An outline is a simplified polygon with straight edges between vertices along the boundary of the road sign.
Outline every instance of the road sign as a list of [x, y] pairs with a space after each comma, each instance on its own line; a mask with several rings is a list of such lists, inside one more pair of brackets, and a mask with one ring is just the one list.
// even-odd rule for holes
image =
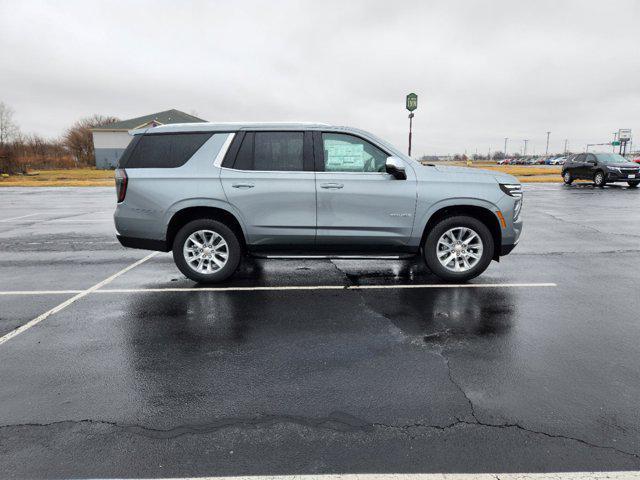
[[625, 141], [629, 141], [631, 138], [631, 129], [619, 129], [618, 136], [618, 140], [625, 142]]
[[412, 112], [417, 109], [418, 96], [415, 93], [411, 93], [406, 96], [406, 109]]
[[611, 144], [613, 146], [619, 146], [621, 142], [619, 141], [612, 141]]

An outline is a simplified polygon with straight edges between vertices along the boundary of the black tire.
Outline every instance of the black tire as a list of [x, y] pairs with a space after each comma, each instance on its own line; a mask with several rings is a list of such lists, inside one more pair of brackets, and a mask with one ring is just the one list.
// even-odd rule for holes
[[[183, 226], [177, 233], [173, 243], [173, 255], [175, 264], [185, 276], [199, 283], [215, 283], [223, 281], [230, 277], [236, 270], [240, 262], [241, 254], [241, 245], [235, 233], [226, 225], [218, 221], [210, 219], [198, 219], [190, 222]], [[223, 267], [216, 271], [211, 273], [202, 273], [195, 270], [190, 266], [184, 256], [183, 251], [185, 243], [191, 234], [200, 230], [206, 230], [214, 232], [221, 236], [227, 244], [228, 248], [228, 255], [227, 260]]]
[[606, 184], [606, 177], [603, 171], [598, 170], [594, 175], [594, 182], [595, 186], [600, 187], [604, 187]]
[[570, 185], [573, 183], [574, 179], [569, 171], [568, 170], [564, 172], [562, 176], [563, 178], [564, 184], [569, 185]]
[[[445, 281], [462, 282], [472, 279], [484, 272], [489, 265], [493, 257], [495, 248], [493, 237], [487, 226], [481, 221], [473, 217], [461, 215], [457, 216], [448, 217], [440, 221], [428, 232], [423, 245], [423, 255], [428, 268], [437, 276]], [[450, 270], [440, 263], [437, 256], [438, 248], [438, 241], [443, 234], [449, 230], [458, 227], [464, 227], [469, 228], [478, 234], [482, 242], [483, 250], [480, 258], [476, 264], [472, 266], [469, 270], [461, 272], [457, 272]]]
[[630, 188], [634, 188], [638, 187], [639, 184], [640, 186], [640, 181], [631, 181], [627, 182]]

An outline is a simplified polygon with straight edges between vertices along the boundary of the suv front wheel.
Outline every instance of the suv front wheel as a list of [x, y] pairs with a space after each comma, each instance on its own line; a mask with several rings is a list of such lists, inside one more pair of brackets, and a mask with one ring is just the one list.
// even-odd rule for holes
[[213, 283], [222, 281], [230, 277], [238, 267], [241, 255], [241, 247], [237, 237], [233, 231], [223, 223], [210, 219], [200, 219], [189, 222], [178, 231], [173, 244], [173, 255], [176, 265], [185, 276], [199, 283]]
[[476, 218], [465, 216], [454, 216], [443, 219], [434, 226], [426, 237], [423, 248], [424, 257], [428, 267], [435, 275], [447, 281], [467, 281], [481, 274], [488, 266], [493, 258], [494, 250], [494, 242], [491, 233], [485, 224]]

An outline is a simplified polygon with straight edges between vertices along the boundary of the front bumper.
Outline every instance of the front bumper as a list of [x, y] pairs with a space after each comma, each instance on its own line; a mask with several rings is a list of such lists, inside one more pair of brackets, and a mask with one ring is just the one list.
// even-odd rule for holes
[[606, 176], [607, 182], [621, 182], [636, 181], [640, 181], [640, 173], [631, 174], [634, 176], [630, 178], [629, 177], [630, 174], [626, 173], [620, 173], [612, 171], [608, 171]]
[[503, 244], [501, 247], [500, 252], [500, 256], [504, 256], [509, 254], [517, 245], [517, 243], [513, 243], [515, 244]]

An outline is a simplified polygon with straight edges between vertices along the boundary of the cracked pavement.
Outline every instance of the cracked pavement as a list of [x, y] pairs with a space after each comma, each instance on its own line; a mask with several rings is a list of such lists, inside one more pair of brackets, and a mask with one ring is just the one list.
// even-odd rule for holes
[[[344, 473], [604, 471], [640, 469], [640, 331], [638, 295], [640, 192], [613, 186], [601, 190], [586, 186], [535, 185], [525, 188], [525, 235], [513, 254], [494, 264], [475, 283], [556, 282], [558, 288], [324, 290], [221, 292], [145, 292], [88, 295], [0, 347], [0, 478], [116, 477]], [[0, 225], [0, 290], [84, 290], [147, 254], [115, 245], [109, 212], [114, 203], [112, 189], [5, 189], [0, 219], [35, 213], [39, 215]], [[414, 261], [298, 260], [259, 260], [247, 260], [228, 286], [345, 285], [438, 283], [421, 264]], [[117, 278], [109, 287], [119, 289], [193, 286], [175, 268], [169, 255], [162, 254]], [[45, 294], [34, 296], [0, 296], [0, 336], [74, 295]]]

